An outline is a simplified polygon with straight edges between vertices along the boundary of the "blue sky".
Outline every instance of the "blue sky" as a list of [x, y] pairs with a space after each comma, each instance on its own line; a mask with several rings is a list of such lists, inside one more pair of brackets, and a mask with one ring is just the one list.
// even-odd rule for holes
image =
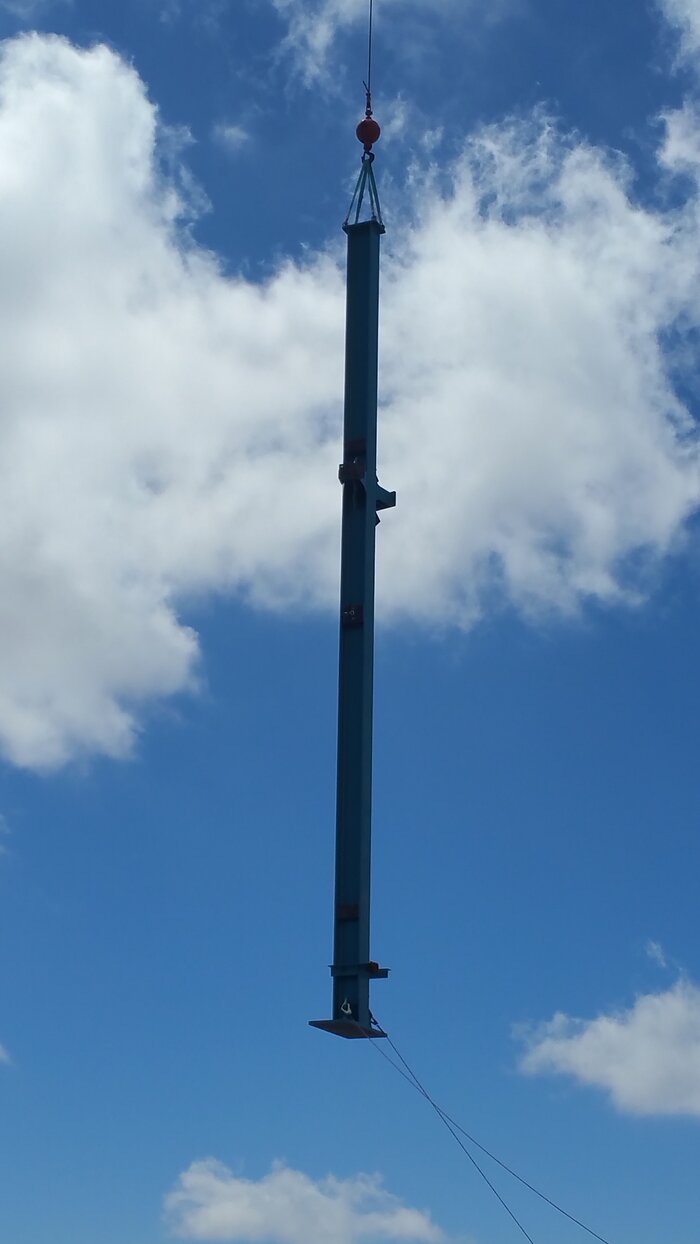
[[[344, 217], [357, 168], [366, 32], [363, 0], [60, 0], [0, 2], [0, 312], [2, 319], [0, 602], [0, 1095], [2, 1099], [0, 1232], [8, 1244], [163, 1244], [174, 1239], [273, 1244], [504, 1244], [522, 1237], [423, 1103], [367, 1044], [329, 1040], [306, 1025], [329, 1010], [333, 852]], [[375, 163], [388, 227], [383, 262], [380, 472], [399, 502], [379, 528], [373, 953], [393, 971], [374, 991], [375, 1012], [440, 1102], [496, 1154], [615, 1244], [697, 1244], [700, 1063], [698, 680], [694, 658], [699, 604], [700, 2], [505, 0], [376, 0], [375, 111], [384, 128]], [[567, 1244], [583, 1235], [485, 1164], [537, 1244]]]

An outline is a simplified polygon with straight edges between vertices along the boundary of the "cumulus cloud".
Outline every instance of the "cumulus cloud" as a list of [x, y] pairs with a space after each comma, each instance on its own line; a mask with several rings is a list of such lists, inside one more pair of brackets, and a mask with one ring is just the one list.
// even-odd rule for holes
[[660, 160], [663, 166], [675, 172], [691, 176], [697, 183], [700, 168], [700, 111], [694, 102], [686, 101], [681, 108], [664, 115], [665, 137], [660, 153]]
[[532, 1034], [529, 1048], [521, 1062], [521, 1069], [529, 1074], [553, 1073], [567, 1075], [583, 1084], [604, 1089], [619, 1110], [636, 1115], [682, 1115], [700, 1117], [700, 987], [682, 979], [668, 991], [639, 997], [629, 1010], [599, 1016], [592, 1020], [580, 1020], [559, 1014]]
[[[197, 685], [198, 643], [185, 621], [187, 601], [204, 593], [233, 592], [260, 608], [336, 608], [344, 281], [339, 246], [281, 266], [263, 284], [225, 275], [216, 258], [191, 242], [188, 179], [163, 174], [158, 116], [134, 70], [104, 46], [83, 51], [58, 38], [34, 35], [5, 43], [0, 54], [0, 311], [3, 317], [0, 482], [4, 519], [0, 532], [0, 750], [14, 764], [49, 768], [90, 750], [117, 757], [130, 753], [145, 702]], [[658, 560], [682, 543], [685, 520], [699, 502], [700, 468], [693, 421], [676, 396], [663, 340], [688, 334], [690, 366], [700, 308], [700, 198], [693, 182], [686, 205], [662, 216], [634, 202], [627, 168], [537, 116], [472, 135], [454, 167], [409, 179], [403, 223], [389, 228], [383, 282], [381, 451], [382, 483], [399, 491], [399, 509], [380, 526], [380, 612], [384, 620], [467, 627], [493, 606], [572, 612], [588, 599], [611, 603], [643, 600]], [[667, 178], [679, 168], [668, 139], [661, 156]]]
[[311, 1240], [323, 1240], [325, 1244], [357, 1244], [361, 1241], [376, 1242], [416, 1241], [433, 1244], [443, 1239], [442, 1233], [426, 1213], [405, 1206], [385, 1189], [379, 1179], [363, 1175], [345, 1181], [331, 1176], [316, 1182], [304, 1174], [280, 1164], [258, 1182], [238, 1177], [220, 1162], [210, 1159], [192, 1164], [181, 1176], [176, 1187], [166, 1198], [165, 1206], [168, 1223], [177, 1234], [191, 1239], [260, 1242], [264, 1244], [307, 1244]]
[[[6, 518], [0, 533], [0, 740], [6, 756], [22, 765], [56, 765], [86, 749], [123, 756], [134, 742], [134, 703], [193, 685], [197, 639], [175, 616], [176, 597], [235, 585], [260, 603], [292, 595], [303, 565], [316, 583], [315, 599], [328, 598], [334, 558], [332, 405], [342, 330], [342, 277], [323, 256], [306, 271], [285, 265], [265, 288], [222, 277], [213, 258], [188, 245], [177, 224], [187, 209], [180, 190], [160, 178], [156, 154], [157, 118], [135, 73], [104, 47], [81, 52], [60, 39], [32, 36], [4, 45], [0, 62], [0, 199], [4, 385], [0, 424], [0, 487]], [[321, 463], [301, 508], [295, 473], [308, 457]]]

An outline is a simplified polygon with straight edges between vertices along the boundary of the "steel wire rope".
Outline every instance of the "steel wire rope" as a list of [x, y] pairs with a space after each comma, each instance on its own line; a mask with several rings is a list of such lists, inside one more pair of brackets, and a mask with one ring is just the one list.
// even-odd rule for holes
[[[536, 1243], [523, 1225], [460, 1138], [455, 1128], [426, 1090], [417, 1079], [410, 1079], [389, 1057], [373, 1039], [370, 1044], [377, 1049], [380, 1054], [427, 1100], [439, 1118], [470, 1162], [475, 1168], [522, 1234], [532, 1244]], [[391, 1040], [392, 1047], [401, 1059], [401, 1056]]]
[[374, 0], [369, 0], [368, 48], [368, 66], [366, 87], [368, 102], [368, 107], [371, 107], [371, 85], [372, 65], [373, 43], [373, 18]]
[[[393, 1061], [381, 1047], [380, 1041], [371, 1041], [372, 1045], [389, 1064], [412, 1088], [425, 1098], [495, 1194], [498, 1199], [529, 1240], [527, 1233], [483, 1171], [455, 1133], [459, 1133], [518, 1182], [568, 1220], [602, 1244], [611, 1244], [609, 1241], [566, 1210], [510, 1167], [482, 1144], [436, 1103], [403, 1056], [391, 1038], [385, 1033], [386, 1040], [402, 1064], [403, 1068]], [[375, 1017], [371, 1017], [376, 1025], [378, 1022]]]

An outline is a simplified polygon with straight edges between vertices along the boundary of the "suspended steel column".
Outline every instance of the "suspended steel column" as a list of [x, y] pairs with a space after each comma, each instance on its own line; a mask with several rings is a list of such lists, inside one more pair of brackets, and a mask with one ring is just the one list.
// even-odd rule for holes
[[[377, 391], [380, 241], [384, 229], [372, 166], [374, 158], [371, 148], [380, 133], [368, 99], [366, 116], [356, 131], [364, 146], [361, 172], [344, 227], [347, 237], [347, 283], [343, 462], [338, 470], [343, 492], [341, 574], [334, 942], [332, 1020], [311, 1021], [313, 1026], [348, 1038], [384, 1036], [372, 1020], [370, 1008], [370, 980], [389, 976], [370, 956], [370, 920], [375, 539], [378, 511], [395, 506], [397, 496], [380, 487], [377, 480]], [[365, 195], [372, 218], [360, 220]]]

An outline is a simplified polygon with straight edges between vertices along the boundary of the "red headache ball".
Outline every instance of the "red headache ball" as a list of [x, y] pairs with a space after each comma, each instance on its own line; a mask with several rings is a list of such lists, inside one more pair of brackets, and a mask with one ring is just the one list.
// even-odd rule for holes
[[365, 117], [357, 126], [356, 133], [358, 140], [363, 144], [366, 151], [369, 151], [374, 143], [379, 139], [381, 132], [380, 126], [373, 117]]

